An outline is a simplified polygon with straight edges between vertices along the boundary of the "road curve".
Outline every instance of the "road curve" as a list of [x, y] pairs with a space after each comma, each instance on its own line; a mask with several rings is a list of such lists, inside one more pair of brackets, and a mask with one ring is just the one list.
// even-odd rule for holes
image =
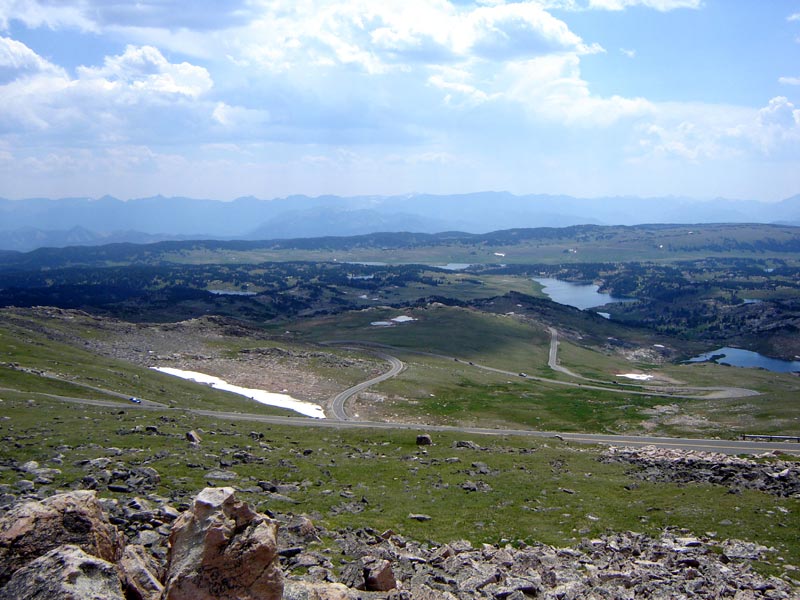
[[571, 377], [584, 380], [588, 379], [577, 374], [558, 364], [557, 356], [558, 350], [558, 333], [556, 329], [552, 327], [548, 327], [551, 337], [548, 361], [549, 368], [555, 371], [560, 372]]
[[339, 393], [332, 398], [331, 405], [332, 418], [341, 421], [349, 421], [350, 417], [347, 412], [345, 404], [352, 396], [372, 386], [395, 376], [404, 370], [405, 364], [397, 358], [388, 354], [370, 349], [369, 352], [374, 355], [387, 361], [390, 365], [390, 369], [384, 373], [366, 381], [362, 382]]
[[[490, 366], [452, 356], [431, 352], [396, 347], [375, 342], [364, 342], [356, 340], [334, 340], [320, 343], [324, 345], [351, 346], [374, 353], [384, 350], [427, 356], [453, 361], [475, 368], [511, 377], [521, 376], [529, 381], [541, 382], [564, 387], [578, 388], [618, 394], [679, 399], [706, 400], [712, 398], [736, 398], [760, 395], [760, 393], [753, 390], [723, 387], [700, 387], [688, 386], [669, 388], [660, 388], [632, 383], [626, 383], [622, 385], [586, 378], [561, 367], [556, 370], [585, 382], [567, 381], [517, 372]], [[551, 330], [550, 358], [556, 364], [558, 343], [556, 330]], [[608, 387], [612, 385], [619, 387]]]

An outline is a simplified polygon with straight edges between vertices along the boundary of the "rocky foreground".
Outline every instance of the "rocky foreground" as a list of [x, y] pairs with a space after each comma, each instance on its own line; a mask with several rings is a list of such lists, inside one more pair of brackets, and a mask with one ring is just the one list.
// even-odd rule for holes
[[[95, 491], [81, 490], [57, 494], [42, 500], [17, 503], [0, 518], [0, 600], [98, 599], [109, 600], [258, 600], [455, 599], [492, 598], [501, 600], [598, 598], [621, 599], [730, 598], [740, 600], [759, 598], [781, 599], [798, 598], [797, 581], [759, 575], [749, 565], [768, 549], [755, 544], [692, 537], [684, 533], [667, 531], [658, 540], [631, 531], [583, 541], [578, 547], [561, 549], [541, 544], [473, 547], [467, 540], [441, 544], [415, 542], [393, 532], [368, 530], [324, 531], [303, 515], [262, 515], [237, 499], [233, 488], [207, 488], [196, 495], [193, 504], [182, 513], [166, 503], [159, 505], [138, 498], [125, 503], [99, 498]], [[322, 537], [332, 543], [319, 544]]]

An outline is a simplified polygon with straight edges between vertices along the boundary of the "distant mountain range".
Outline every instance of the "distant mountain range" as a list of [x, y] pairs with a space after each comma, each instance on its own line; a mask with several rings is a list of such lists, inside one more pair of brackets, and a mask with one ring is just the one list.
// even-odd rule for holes
[[159, 196], [124, 201], [108, 196], [98, 199], [85, 198], [0, 200], [0, 250], [26, 251], [41, 247], [60, 247], [80, 245], [99, 245], [118, 242], [147, 243], [168, 240], [203, 239], [240, 239], [247, 240], [359, 235], [378, 232], [401, 231], [423, 233], [454, 231], [481, 233], [509, 228], [560, 227], [583, 224], [630, 225], [649, 223], [773, 223], [800, 225], [800, 195], [775, 203], [723, 199], [703, 200], [681, 197], [646, 198], [632, 197], [607, 197], [584, 199], [558, 195], [514, 195], [507, 192], [481, 192], [461, 195], [412, 194], [400, 196], [318, 197], [294, 196], [269, 200], [245, 197], [228, 202], [214, 200]]

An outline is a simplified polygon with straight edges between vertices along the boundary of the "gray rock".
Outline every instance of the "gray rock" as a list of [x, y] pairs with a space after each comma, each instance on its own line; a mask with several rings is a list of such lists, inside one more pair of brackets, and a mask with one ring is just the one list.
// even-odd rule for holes
[[93, 491], [76, 491], [53, 496], [41, 502], [30, 502], [14, 507], [0, 519], [0, 587], [8, 580], [15, 571], [56, 547], [66, 544], [79, 546], [88, 553], [111, 562], [116, 562], [122, 554], [123, 540], [122, 535], [109, 521]]
[[66, 545], [55, 548], [16, 571], [12, 577], [0, 591], [0, 600], [125, 600], [116, 567], [112, 564], [99, 558], [87, 554], [78, 546]]
[[15, 483], [15, 487], [22, 492], [29, 492], [35, 490], [35, 485], [33, 481], [23, 479], [19, 480]]
[[231, 481], [239, 478], [237, 473], [230, 471], [219, 470], [215, 470], [206, 474], [206, 479], [212, 480], [227, 481]]
[[125, 549], [118, 565], [126, 596], [138, 600], [160, 600], [163, 590], [163, 586], [159, 580], [158, 575], [159, 568], [154, 559], [142, 546], [128, 545]]

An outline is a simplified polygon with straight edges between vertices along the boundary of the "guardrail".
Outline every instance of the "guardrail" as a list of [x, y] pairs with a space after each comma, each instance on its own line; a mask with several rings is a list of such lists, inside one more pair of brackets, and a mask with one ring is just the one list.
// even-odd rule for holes
[[800, 436], [773, 435], [759, 434], [742, 434], [741, 437], [742, 440], [754, 440], [777, 441], [781, 441], [796, 442], [800, 443]]

